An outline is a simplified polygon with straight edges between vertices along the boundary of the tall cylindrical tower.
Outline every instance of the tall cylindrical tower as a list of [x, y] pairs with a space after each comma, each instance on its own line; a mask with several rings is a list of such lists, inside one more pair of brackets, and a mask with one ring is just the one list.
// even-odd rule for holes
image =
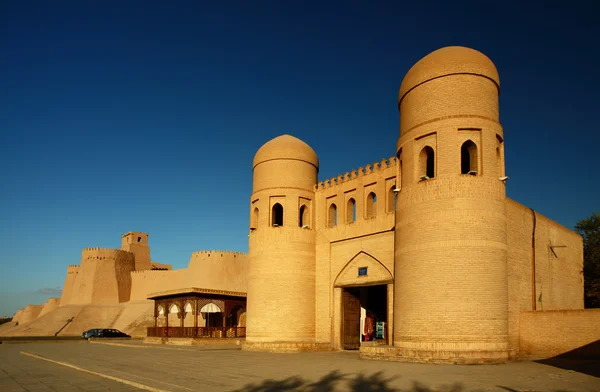
[[400, 189], [396, 206], [394, 344], [405, 357], [420, 360], [447, 362], [499, 362], [508, 358], [507, 341], [508, 328], [507, 247], [503, 145], [503, 131], [499, 121], [499, 75], [492, 61], [480, 52], [465, 47], [446, 47], [433, 52], [416, 63], [405, 76], [399, 92], [400, 128], [397, 152], [401, 167], [397, 185]]
[[244, 349], [266, 351], [297, 351], [315, 348], [315, 265], [314, 186], [317, 182], [318, 160], [316, 153], [304, 142], [289, 135], [282, 135], [264, 144], [256, 153], [253, 164], [253, 191], [250, 202], [250, 221], [247, 314], [247, 334]]

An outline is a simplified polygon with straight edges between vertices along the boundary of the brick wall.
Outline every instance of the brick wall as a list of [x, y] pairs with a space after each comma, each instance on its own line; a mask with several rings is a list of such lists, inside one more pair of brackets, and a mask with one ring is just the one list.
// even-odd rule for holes
[[[535, 297], [535, 310], [583, 309], [583, 249], [581, 236], [537, 213], [535, 220], [535, 292], [533, 289], [532, 272], [533, 274], [532, 255], [533, 212], [528, 208], [507, 198], [506, 203], [507, 217], [508, 271], [509, 299], [509, 340], [510, 348], [518, 352], [519, 348], [520, 312], [533, 310]], [[557, 246], [551, 250], [550, 246]]]
[[600, 336], [600, 309], [580, 309], [578, 310], [563, 310], [526, 312], [520, 313], [520, 357], [534, 359], [547, 358], [568, 352], [599, 340]]

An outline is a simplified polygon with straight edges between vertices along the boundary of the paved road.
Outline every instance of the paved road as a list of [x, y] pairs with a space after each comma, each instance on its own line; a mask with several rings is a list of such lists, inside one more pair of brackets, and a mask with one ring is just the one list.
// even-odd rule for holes
[[[57, 391], [61, 392], [80, 391], [140, 391], [139, 389], [122, 383], [68, 368], [22, 355], [18, 352], [29, 347], [29, 344], [17, 345], [2, 344], [0, 348], [0, 391], [4, 392], [39, 391]], [[62, 351], [62, 344], [52, 344], [54, 351]], [[67, 350], [73, 349], [70, 346]]]
[[137, 390], [132, 387], [32, 357], [24, 356], [23, 352], [66, 363], [94, 372], [130, 381], [162, 391], [233, 391], [256, 392], [297, 391], [313, 392], [346, 391], [374, 391], [378, 392], [399, 391], [450, 391], [454, 392], [489, 391], [600, 391], [600, 379], [589, 375], [532, 362], [480, 366], [430, 365], [361, 360], [355, 352], [285, 354], [254, 353], [241, 351], [236, 347], [177, 348], [169, 346], [111, 345], [92, 343], [48, 343], [44, 344], [14, 344], [0, 345], [0, 391], [45, 390], [43, 385], [58, 391], [81, 390]]

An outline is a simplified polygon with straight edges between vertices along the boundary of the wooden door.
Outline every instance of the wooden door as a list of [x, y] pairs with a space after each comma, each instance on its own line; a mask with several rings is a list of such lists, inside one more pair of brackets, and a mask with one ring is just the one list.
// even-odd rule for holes
[[343, 289], [343, 348], [347, 350], [355, 350], [360, 348], [360, 300], [348, 291]]

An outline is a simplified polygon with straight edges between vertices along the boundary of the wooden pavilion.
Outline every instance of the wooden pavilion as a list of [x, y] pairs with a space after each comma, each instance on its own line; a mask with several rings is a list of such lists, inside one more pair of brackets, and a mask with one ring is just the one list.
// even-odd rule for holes
[[203, 338], [244, 338], [246, 331], [245, 325], [246, 293], [197, 288], [186, 288], [149, 294], [147, 298], [154, 301], [154, 327], [148, 327], [147, 338], [186, 338], [190, 339]]

